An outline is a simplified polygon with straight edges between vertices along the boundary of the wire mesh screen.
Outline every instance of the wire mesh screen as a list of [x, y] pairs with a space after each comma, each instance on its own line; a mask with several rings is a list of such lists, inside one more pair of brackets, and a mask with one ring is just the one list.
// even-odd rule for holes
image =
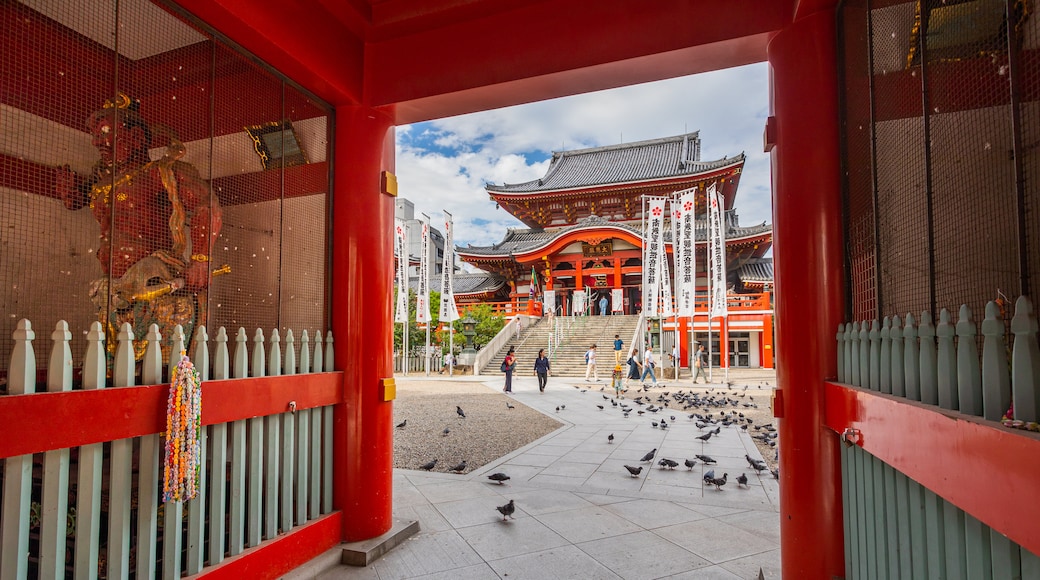
[[[936, 316], [943, 307], [955, 313], [961, 304], [967, 304], [980, 320], [986, 301], [1029, 292], [1029, 278], [1039, 273], [1036, 192], [1034, 143], [1040, 142], [1040, 120], [1034, 103], [1040, 88], [1040, 64], [1032, 55], [1037, 23], [1029, 2], [1010, 0], [921, 0], [913, 2], [865, 1], [846, 3], [843, 13], [844, 70], [846, 97], [846, 160], [851, 170], [848, 185], [848, 261], [851, 266], [853, 316], [858, 319], [927, 311]], [[864, 249], [874, 245], [878, 269], [872, 273], [865, 265]], [[856, 172], [867, 161], [873, 174], [869, 191], [864, 177]], [[869, 138], [856, 130], [869, 109]], [[870, 156], [863, 156], [864, 139], [869, 139]], [[877, 303], [865, 289], [875, 284]]]
[[15, 325], [28, 318], [37, 332], [38, 365], [45, 368], [50, 333], [60, 319], [69, 322], [77, 365], [83, 354], [87, 328], [100, 320], [111, 343], [122, 322], [130, 323], [136, 337], [144, 339], [149, 324], [158, 324], [166, 356], [174, 325], [181, 324], [189, 340], [196, 326], [246, 328], [251, 340], [257, 328], [316, 332], [325, 329], [327, 193], [330, 185], [327, 158], [330, 110], [248, 57], [166, 7], [146, 0], [82, 3], [28, 1], [0, 3], [0, 249], [0, 371], [7, 371]]

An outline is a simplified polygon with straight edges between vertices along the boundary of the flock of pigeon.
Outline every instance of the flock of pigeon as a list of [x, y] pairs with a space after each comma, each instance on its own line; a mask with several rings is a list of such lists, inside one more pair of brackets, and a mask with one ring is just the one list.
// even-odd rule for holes
[[[753, 437], [772, 447], [776, 446], [777, 432], [772, 425], [755, 425], [753, 419], [744, 415], [740, 408], [758, 408], [753, 396], [748, 396], [746, 385], [741, 392], [722, 390], [716, 394], [714, 387], [703, 393], [678, 391], [674, 393], [663, 391], [655, 399], [648, 395], [649, 387], [643, 386], [643, 394], [630, 400], [636, 407], [631, 407], [624, 398], [618, 399], [602, 395], [603, 400], [608, 402], [627, 419], [634, 410], [638, 417], [648, 413], [653, 417], [661, 416], [659, 420], [651, 420], [652, 428], [669, 429], [669, 420], [674, 424], [677, 419], [673, 413], [687, 414], [701, 431], [713, 427], [695, 438], [705, 443], [721, 433], [722, 427], [736, 427], [746, 431], [750, 428], [758, 432]], [[728, 480], [728, 473], [723, 473], [722, 477], [715, 477], [715, 470], [711, 469], [702, 475], [703, 483], [721, 491]], [[779, 469], [771, 469], [762, 461], [745, 454], [745, 458], [751, 468], [759, 475], [768, 469], [775, 478], [779, 478]], [[706, 454], [695, 454], [696, 459], [685, 459], [683, 464], [691, 472], [699, 460], [705, 465], [716, 465], [716, 460]], [[495, 507], [505, 521], [515, 513], [515, 502], [511, 499], [507, 504]], [[668, 458], [660, 458], [657, 463], [663, 469], [676, 469], [680, 463]], [[511, 478], [504, 473], [498, 472], [487, 476], [488, 479], [501, 485]], [[645, 466], [631, 466], [627, 464], [623, 466], [632, 477], [639, 477]], [[658, 453], [655, 447], [639, 460], [644, 463], [652, 463]], [[738, 488], [749, 488], [747, 474], [743, 473], [736, 478]], [[448, 470], [455, 473], [463, 473], [468, 466], [465, 459]], [[436, 458], [418, 468], [430, 472], [439, 463]], [[466, 416], [461, 406], [456, 406], [456, 414], [464, 420]], [[608, 444], [612, 444], [615, 438], [613, 432], [607, 436]], [[407, 427], [407, 419], [395, 426], [400, 429]], [[566, 410], [566, 405], [556, 406], [556, 413]], [[605, 404], [595, 404], [601, 412], [606, 409]], [[441, 435], [448, 436], [450, 428], [446, 426]], [[507, 409], [516, 408], [511, 403], [506, 402]], [[575, 386], [582, 393], [589, 391]], [[746, 396], [749, 402], [742, 401]]]

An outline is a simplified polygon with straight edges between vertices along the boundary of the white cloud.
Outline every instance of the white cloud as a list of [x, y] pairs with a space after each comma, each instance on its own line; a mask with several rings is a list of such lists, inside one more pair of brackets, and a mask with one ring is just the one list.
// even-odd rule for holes
[[700, 130], [704, 161], [744, 153], [747, 157], [736, 204], [743, 225], [771, 222], [770, 167], [768, 155], [762, 152], [762, 136], [768, 111], [767, 66], [763, 63], [704, 74], [467, 115], [398, 128], [397, 167], [401, 196], [412, 200], [417, 210], [439, 220], [444, 209], [455, 217], [457, 245], [490, 245], [501, 240], [507, 227], [525, 227], [503, 210], [497, 209], [484, 190], [484, 183], [518, 183], [542, 177], [547, 169], [549, 152], [660, 138]]

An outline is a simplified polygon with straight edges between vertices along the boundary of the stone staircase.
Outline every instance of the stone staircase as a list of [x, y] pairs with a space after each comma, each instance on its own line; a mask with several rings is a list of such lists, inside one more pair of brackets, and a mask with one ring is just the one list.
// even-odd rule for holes
[[[585, 369], [584, 354], [592, 343], [597, 345], [597, 368], [599, 379], [604, 382], [609, 382], [614, 360], [613, 348], [614, 334], [619, 335], [624, 342], [625, 360], [632, 347], [630, 343], [639, 319], [638, 315], [618, 316], [557, 317], [564, 326], [562, 341], [551, 357], [551, 377], [563, 377], [584, 378]], [[539, 349], [547, 348], [552, 328], [547, 317], [523, 331], [519, 337], [512, 338], [481, 371], [482, 375], [501, 374], [499, 368], [510, 346], [515, 348], [518, 361], [514, 376], [535, 376], [533, 366]]]

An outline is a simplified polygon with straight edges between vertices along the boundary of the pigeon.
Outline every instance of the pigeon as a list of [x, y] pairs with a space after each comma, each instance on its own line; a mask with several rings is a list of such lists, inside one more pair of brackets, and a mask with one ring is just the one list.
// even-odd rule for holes
[[462, 462], [455, 466], [450, 469], [450, 471], [454, 472], [459, 473], [463, 472], [466, 469], [467, 465], [466, 459], [462, 461]]
[[663, 458], [659, 461], [659, 465], [663, 468], [673, 469], [678, 466], [678, 463], [670, 459]]
[[561, 410], [565, 410], [566, 406], [561, 404], [559, 407]]
[[776, 469], [771, 469], [770, 471], [774, 478], [775, 479], [779, 479], [779, 470], [778, 468]]
[[628, 465], [623, 465], [628, 471], [632, 477], [638, 477], [641, 472], [643, 468], [642, 466], [637, 467], [633, 467]]
[[608, 435], [608, 444], [612, 444], [614, 439], [614, 434], [612, 433]]
[[506, 404], [506, 408], [509, 409], [513, 409], [516, 407], [507, 401]]
[[420, 469], [428, 471], [432, 470], [436, 465], [438, 461], [437, 459], [433, 459], [433, 460], [427, 463], [420, 466]]
[[596, 406], [601, 412], [604, 408], [604, 406], [602, 405], [596, 405]]
[[655, 421], [652, 422], [652, 427], [655, 428], [657, 428], [659, 425], [659, 423]]
[[447, 427], [446, 426], [442, 432], [442, 436], [446, 436], [450, 433], [450, 429]]
[[466, 418], [466, 416], [460, 406], [456, 406], [456, 411], [458, 415], [462, 418]]
[[684, 464], [688, 469], [692, 471], [693, 467], [698, 463], [694, 460], [685, 459]]
[[402, 428], [406, 427], [407, 421], [407, 419], [396, 425], [396, 428]]
[[502, 506], [497, 506], [496, 508], [503, 516], [503, 521], [505, 521], [507, 517], [511, 517], [515, 510], [514, 500], [510, 500], [508, 503]]
[[710, 480], [714, 478], [715, 475], [714, 470], [710, 470], [705, 473], [704, 472], [703, 478], [705, 482], [709, 482]]
[[505, 481], [510, 479], [510, 477], [504, 473], [498, 472], [487, 476], [488, 479], [498, 482], [501, 486]]
[[560, 409], [560, 408], [558, 405], [556, 408], [556, 412], [559, 413]]
[[656, 453], [657, 449], [655, 448], [649, 452], [642, 457], [641, 462], [651, 462], [654, 457]]
[[729, 474], [725, 473], [722, 478], [712, 478], [709, 483], [716, 486], [716, 489], [721, 491], [721, 487], [726, 484], [728, 475]]
[[698, 454], [694, 456], [696, 457], [706, 464], [715, 464], [718, 462], [709, 456], [703, 455]]
[[668, 428], [668, 424], [662, 420], [660, 424], [660, 428], [662, 429], [666, 429]]
[[705, 442], [709, 441], [712, 436], [713, 436], [714, 432], [710, 431], [706, 433], [695, 438]]
[[736, 478], [739, 487], [741, 486], [748, 487], [748, 480], [747, 475], [742, 473], [741, 475]]

